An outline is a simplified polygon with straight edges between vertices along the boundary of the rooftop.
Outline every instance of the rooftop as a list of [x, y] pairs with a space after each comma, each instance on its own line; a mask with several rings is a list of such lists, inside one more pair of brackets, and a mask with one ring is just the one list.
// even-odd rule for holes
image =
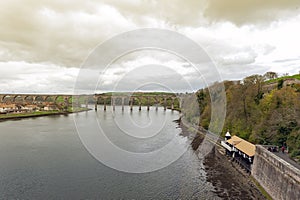
[[238, 137], [239, 136], [232, 136], [232, 138], [226, 141], [228, 142], [228, 143], [232, 145], [237, 149], [248, 155], [250, 157], [254, 156], [255, 154], [255, 147], [256, 149], [255, 145], [243, 139]]

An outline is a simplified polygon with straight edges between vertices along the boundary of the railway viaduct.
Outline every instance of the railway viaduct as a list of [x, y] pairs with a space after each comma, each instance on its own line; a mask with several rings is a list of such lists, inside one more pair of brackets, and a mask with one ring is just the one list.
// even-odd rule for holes
[[175, 108], [176, 99], [177, 99], [179, 103], [178, 107], [180, 107], [180, 101], [176, 95], [164, 95], [166, 94], [158, 95], [134, 95], [136, 94], [130, 95], [113, 95], [109, 96], [104, 94], [96, 94], [94, 95], [95, 103], [95, 110], [99, 109], [98, 108], [98, 104], [100, 104], [104, 105], [102, 109], [106, 110], [106, 105], [110, 104], [112, 107], [114, 111], [117, 104], [121, 106], [123, 111], [125, 105], [129, 105], [132, 112], [133, 108], [133, 105], [138, 105], [140, 111], [142, 109], [142, 105], [146, 104], [148, 112], [150, 109], [150, 105], [155, 105], [155, 109], [158, 110], [158, 105], [163, 105], [164, 109], [165, 110], [166, 110], [168, 105], [173, 111]]
[[150, 110], [150, 106], [155, 105], [156, 110], [158, 109], [158, 105], [163, 105], [165, 111], [168, 107], [174, 110], [176, 106], [179, 107], [181, 102], [179, 97], [174, 94], [156, 94], [158, 95], [139, 94], [127, 95], [129, 94], [113, 95], [109, 95], [105, 94], [83, 95], [78, 95], [56, 94], [0, 94], [0, 103], [23, 103], [28, 104], [30, 103], [35, 104], [43, 102], [56, 103], [63, 103], [68, 106], [71, 104], [73, 105], [79, 105], [84, 101], [87, 108], [89, 103], [94, 102], [94, 109], [98, 111], [98, 105], [104, 105], [102, 110], [106, 110], [106, 105], [111, 105], [114, 111], [116, 106], [117, 105], [121, 105], [123, 111], [125, 105], [130, 107], [131, 112], [134, 105], [138, 105], [140, 111], [142, 106], [147, 106], [147, 110]]

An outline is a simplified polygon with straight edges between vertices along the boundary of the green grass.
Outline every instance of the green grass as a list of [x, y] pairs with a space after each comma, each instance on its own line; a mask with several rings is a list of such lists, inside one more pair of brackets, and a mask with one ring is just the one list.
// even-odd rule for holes
[[62, 114], [78, 112], [91, 110], [87, 108], [74, 108], [70, 107], [66, 110], [68, 111], [39, 111], [23, 113], [14, 113], [2, 114], [0, 115], [0, 119], [10, 119], [19, 118], [30, 117], [43, 116], [47, 115]]
[[16, 118], [29, 117], [33, 116], [31, 117], [43, 115], [48, 115], [62, 113], [59, 111], [34, 111], [36, 112], [20, 113], [16, 113], [2, 114], [0, 115], [0, 119], [7, 119]]
[[86, 111], [91, 110], [89, 108], [79, 107], [70, 107], [66, 110], [71, 113], [76, 112]]
[[273, 200], [273, 199], [265, 190], [257, 181], [254, 177], [250, 176], [250, 178], [255, 184], [263, 195], [265, 196], [267, 200]]
[[274, 83], [280, 81], [278, 80], [283, 80], [287, 79], [292, 78], [300, 80], [300, 74], [296, 74], [294, 75], [281, 77], [274, 79], [272, 79], [265, 82], [268, 83]]

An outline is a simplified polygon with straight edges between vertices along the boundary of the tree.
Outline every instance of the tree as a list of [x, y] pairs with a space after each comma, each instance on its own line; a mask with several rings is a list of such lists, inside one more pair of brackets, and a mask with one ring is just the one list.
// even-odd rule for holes
[[275, 72], [266, 72], [263, 76], [267, 79], [265, 80], [270, 80], [278, 78], [278, 74]]
[[[300, 160], [300, 92], [300, 86], [295, 84], [283, 87], [281, 83], [278, 88], [274, 88], [271, 92], [264, 94], [262, 92], [262, 86], [266, 77], [259, 75], [252, 75], [244, 79], [242, 84], [233, 84], [229, 82], [224, 82], [226, 92], [227, 104], [227, 109], [225, 123], [222, 131], [226, 131], [229, 129], [232, 133], [252, 142], [262, 144], [282, 145], [287, 144], [292, 156]], [[201, 121], [200, 125], [205, 128], [208, 128], [211, 116], [211, 101], [219, 98], [214, 94], [210, 94], [207, 88], [197, 92], [197, 97], [198, 103], [201, 110]]]

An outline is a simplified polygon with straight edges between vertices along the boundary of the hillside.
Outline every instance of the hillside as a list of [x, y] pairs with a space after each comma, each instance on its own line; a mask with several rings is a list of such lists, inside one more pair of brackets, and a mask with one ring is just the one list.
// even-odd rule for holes
[[281, 77], [268, 80], [269, 81], [265, 81], [268, 83], [272, 83], [277, 82], [281, 80], [290, 79], [295, 79], [300, 80], [300, 74], [295, 74], [297, 75], [285, 76]]
[[[300, 84], [295, 77], [299, 77], [299, 75], [271, 79], [266, 81], [266, 76], [254, 75], [245, 78], [241, 83], [237, 82], [229, 81], [224, 82], [227, 100], [227, 110], [223, 134], [228, 130], [233, 133], [251, 142], [258, 144], [269, 144], [281, 146], [283, 145], [288, 147], [290, 156], [299, 161], [300, 159]], [[198, 101], [201, 112], [200, 125], [207, 129], [210, 121], [210, 96], [207, 88], [198, 91], [197, 93]], [[273, 83], [271, 90], [264, 90], [263, 88], [271, 82]], [[295, 78], [295, 81], [291, 81], [291, 77]]]

